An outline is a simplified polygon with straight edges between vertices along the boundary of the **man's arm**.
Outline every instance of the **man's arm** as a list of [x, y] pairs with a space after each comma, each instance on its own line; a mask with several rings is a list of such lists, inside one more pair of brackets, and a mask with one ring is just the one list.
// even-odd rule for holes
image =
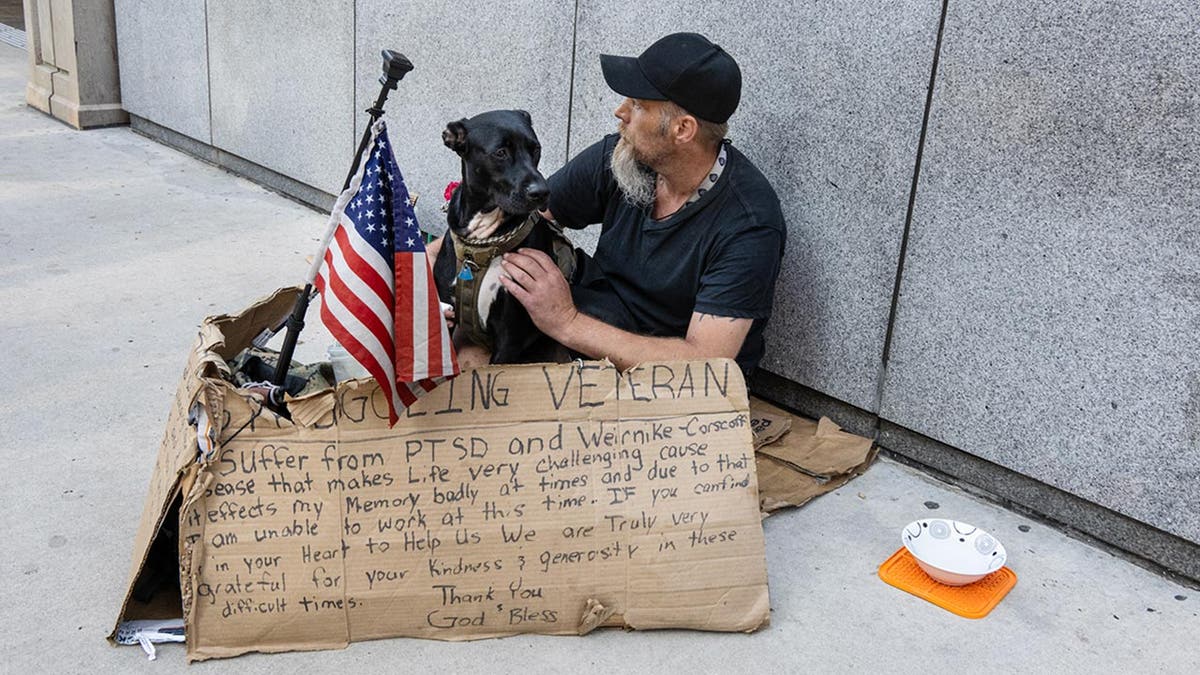
[[693, 312], [686, 336], [681, 338], [643, 336], [614, 327], [588, 315], [576, 312], [575, 318], [554, 338], [571, 349], [594, 358], [607, 358], [622, 371], [642, 362], [651, 361], [700, 359], [720, 357], [735, 359], [752, 325], [752, 319], [721, 317]]
[[539, 250], [521, 249], [504, 256], [502, 283], [507, 290], [522, 303], [539, 329], [565, 346], [593, 358], [607, 358], [622, 371], [644, 361], [726, 357], [735, 359], [752, 325], [752, 319], [723, 317], [693, 312], [686, 336], [681, 338], [643, 336], [614, 327], [578, 311], [572, 300], [567, 283], [550, 257]]

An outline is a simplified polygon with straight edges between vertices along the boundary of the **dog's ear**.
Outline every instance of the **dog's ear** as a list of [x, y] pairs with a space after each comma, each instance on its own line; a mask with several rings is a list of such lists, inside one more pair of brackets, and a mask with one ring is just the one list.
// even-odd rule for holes
[[466, 125], [467, 119], [464, 118], [457, 121], [449, 122], [442, 134], [443, 141], [446, 146], [461, 156], [465, 153], [466, 147], [467, 130]]
[[532, 119], [530, 113], [524, 110], [516, 110], [516, 112], [521, 115], [528, 125], [532, 128]]

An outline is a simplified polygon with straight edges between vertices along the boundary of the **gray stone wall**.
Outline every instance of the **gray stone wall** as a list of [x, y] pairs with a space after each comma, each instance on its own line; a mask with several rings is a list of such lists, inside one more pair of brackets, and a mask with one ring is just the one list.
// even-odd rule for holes
[[881, 413], [885, 418], [1193, 541], [1200, 541], [1200, 98], [1199, 11], [1194, 3], [950, 3], [895, 325], [895, 338]]
[[[427, 230], [442, 231], [441, 190], [458, 172], [458, 159], [440, 144], [445, 122], [500, 106], [529, 109], [545, 148], [543, 168], [549, 172], [615, 126], [611, 111], [620, 100], [602, 83], [598, 53], [636, 53], [656, 37], [677, 30], [704, 31], [738, 58], [746, 76], [742, 107], [732, 120], [730, 136], [771, 178], [784, 202], [790, 236], [764, 368], [775, 375], [1184, 539], [1200, 544], [1200, 299], [1200, 117], [1197, 110], [1200, 12], [1194, 3], [1148, 0], [1134, 7], [1112, 2], [936, 2], [847, 3], [822, 0], [753, 5], [675, 0], [638, 4], [604, 0], [457, 3], [353, 1], [287, 3], [176, 0], [169, 4], [116, 0], [123, 100], [133, 114], [328, 193], [338, 190], [378, 86], [380, 48], [397, 48], [417, 65], [389, 100], [387, 117], [407, 181], [423, 195], [417, 212]], [[582, 234], [584, 247], [594, 246], [595, 233]]]
[[229, 152], [327, 192], [337, 193], [343, 185], [348, 159], [355, 149], [353, 97], [354, 0], [293, 0], [286, 3], [207, 0], [207, 22], [213, 144]]
[[146, 118], [196, 140], [212, 143], [207, 30], [204, 0], [115, 0], [115, 11], [122, 106], [131, 114]]
[[359, 0], [357, 4], [358, 28], [355, 41], [358, 68], [356, 80], [356, 134], [361, 134], [369, 116], [361, 112], [373, 104], [380, 91], [381, 49], [390, 48], [405, 54], [416, 66], [389, 97], [385, 116], [399, 165], [409, 185], [419, 191], [417, 214], [423, 229], [439, 233], [445, 230], [445, 216], [440, 212], [445, 186], [461, 174], [459, 157], [440, 142], [446, 123], [497, 108], [522, 109], [529, 111], [543, 147], [542, 170], [560, 167], [566, 157], [575, 3], [561, 0], [537, 3], [514, 1], [465, 0], [450, 6], [434, 0], [400, 3]]

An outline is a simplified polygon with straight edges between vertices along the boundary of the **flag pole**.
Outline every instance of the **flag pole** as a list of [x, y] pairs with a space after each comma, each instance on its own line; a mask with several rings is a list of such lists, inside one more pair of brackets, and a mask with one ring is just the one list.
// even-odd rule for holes
[[[383, 72], [379, 79], [382, 87], [374, 106], [365, 111], [371, 115], [370, 123], [366, 125], [352, 164], [342, 188], [343, 192], [348, 188], [358, 168], [366, 148], [370, 140], [374, 123], [384, 114], [383, 107], [390, 91], [396, 89], [399, 81], [415, 67], [406, 56], [391, 50], [383, 50], [381, 54], [383, 61]], [[304, 319], [312, 294], [312, 279], [309, 278], [302, 293], [297, 299], [292, 312], [286, 323], [287, 331], [272, 380], [272, 385], [283, 386], [292, 360], [299, 334], [304, 326]], [[326, 236], [313, 264], [315, 268], [324, 257], [329, 242]]]

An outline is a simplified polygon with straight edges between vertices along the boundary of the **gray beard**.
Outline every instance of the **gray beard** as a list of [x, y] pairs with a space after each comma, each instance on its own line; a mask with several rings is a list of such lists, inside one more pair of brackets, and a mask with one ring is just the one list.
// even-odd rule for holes
[[631, 145], [622, 138], [618, 142], [612, 154], [610, 165], [615, 179], [626, 200], [635, 207], [644, 208], [653, 204], [655, 196], [656, 174], [635, 158]]

